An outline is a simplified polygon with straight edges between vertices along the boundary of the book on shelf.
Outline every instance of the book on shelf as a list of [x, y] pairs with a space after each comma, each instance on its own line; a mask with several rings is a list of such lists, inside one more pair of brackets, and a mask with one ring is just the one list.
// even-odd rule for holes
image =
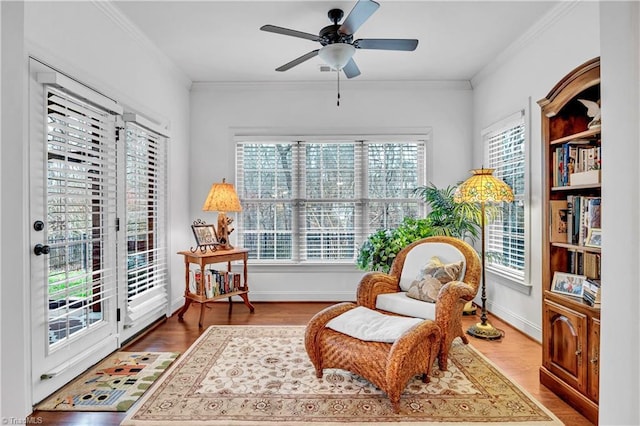
[[[600, 229], [601, 223], [601, 197], [591, 196], [586, 196], [568, 195], [566, 200], [567, 204], [566, 211], [567, 223], [566, 242], [570, 244], [584, 246], [587, 238], [591, 229]], [[560, 242], [552, 240], [550, 242]]]
[[207, 297], [212, 297], [226, 294], [238, 291], [241, 289], [241, 275], [238, 273], [227, 271], [219, 271], [214, 269], [210, 269], [206, 271], [207, 278], [207, 282], [210, 283], [210, 293], [207, 294]]
[[583, 300], [591, 306], [595, 307], [599, 307], [601, 303], [601, 291], [600, 280], [586, 279], [583, 284]]
[[578, 139], [565, 142], [561, 145], [556, 147], [552, 152], [553, 171], [552, 176], [554, 187], [559, 187], [573, 185], [589, 184], [600, 183], [600, 178], [599, 170], [601, 167], [601, 150], [599, 145], [596, 145], [596, 141], [588, 139]]
[[602, 256], [598, 253], [584, 252], [582, 260], [583, 262], [583, 273], [587, 278], [596, 280], [600, 279], [601, 257]]
[[205, 295], [208, 299], [214, 297], [213, 282], [213, 276], [210, 270], [206, 270], [204, 275], [205, 281], [204, 280]]
[[193, 270], [193, 269], [189, 271], [189, 292], [195, 294], [197, 294], [199, 275], [200, 274], [200, 270]]
[[568, 238], [567, 233], [568, 229], [568, 225], [567, 221], [568, 217], [568, 205], [567, 200], [550, 200], [550, 242], [567, 242]]

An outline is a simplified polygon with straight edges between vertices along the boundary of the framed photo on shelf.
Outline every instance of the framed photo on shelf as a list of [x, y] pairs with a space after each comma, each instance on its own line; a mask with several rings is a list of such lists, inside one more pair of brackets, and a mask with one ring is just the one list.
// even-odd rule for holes
[[215, 228], [215, 225], [211, 224], [201, 223], [193, 223], [192, 228], [196, 242], [197, 246], [205, 246], [214, 245], [218, 242], [217, 235]]
[[588, 232], [586, 240], [584, 244], [585, 246], [594, 247], [601, 247], [601, 228], [590, 228]]
[[555, 271], [551, 287], [551, 291], [556, 293], [579, 297], [582, 297], [583, 293], [583, 285], [586, 278], [584, 275], [578, 275]]

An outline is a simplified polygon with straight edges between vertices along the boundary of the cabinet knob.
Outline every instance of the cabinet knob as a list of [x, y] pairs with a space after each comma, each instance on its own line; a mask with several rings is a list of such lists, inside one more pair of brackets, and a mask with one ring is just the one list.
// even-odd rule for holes
[[591, 359], [590, 362], [590, 363], [595, 365], [596, 364], [598, 363], [598, 359], [599, 358], [595, 357]]
[[580, 356], [582, 352], [583, 351], [579, 348], [580, 349], [576, 350], [575, 354], [576, 356]]

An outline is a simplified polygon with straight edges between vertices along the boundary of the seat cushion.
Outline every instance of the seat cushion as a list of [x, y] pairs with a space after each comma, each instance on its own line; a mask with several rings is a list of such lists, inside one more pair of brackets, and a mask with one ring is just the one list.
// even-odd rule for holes
[[434, 256], [438, 257], [442, 263], [447, 264], [462, 261], [463, 267], [458, 279], [464, 281], [466, 268], [464, 255], [454, 246], [446, 243], [438, 242], [426, 242], [411, 249], [405, 259], [400, 279], [399, 285], [402, 291], [408, 291], [412, 283], [420, 274], [426, 263]]
[[406, 292], [399, 292], [395, 293], [381, 294], [376, 297], [376, 308], [382, 310], [410, 317], [435, 320], [435, 304], [422, 301], [410, 298], [406, 295]]
[[361, 340], [378, 342], [393, 343], [408, 330], [423, 321], [423, 319], [398, 317], [383, 314], [365, 307], [359, 306], [343, 313], [332, 319], [326, 325], [326, 327]]

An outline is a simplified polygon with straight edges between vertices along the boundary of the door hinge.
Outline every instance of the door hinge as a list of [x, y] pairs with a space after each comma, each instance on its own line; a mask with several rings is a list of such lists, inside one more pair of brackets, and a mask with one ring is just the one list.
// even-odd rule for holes
[[116, 232], [120, 231], [120, 218], [116, 218]]
[[120, 322], [121, 320], [121, 310], [122, 309], [118, 308], [116, 314], [116, 318], [117, 322]]

